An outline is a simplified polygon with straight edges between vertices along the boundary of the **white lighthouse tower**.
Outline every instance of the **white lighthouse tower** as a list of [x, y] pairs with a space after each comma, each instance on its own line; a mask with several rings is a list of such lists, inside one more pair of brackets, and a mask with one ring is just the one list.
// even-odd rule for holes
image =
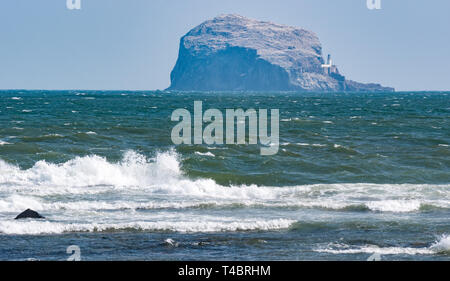
[[324, 69], [324, 73], [328, 75], [332, 74], [337, 72], [337, 68], [332, 62], [331, 56], [329, 53], [328, 55], [326, 64], [322, 64], [322, 68]]

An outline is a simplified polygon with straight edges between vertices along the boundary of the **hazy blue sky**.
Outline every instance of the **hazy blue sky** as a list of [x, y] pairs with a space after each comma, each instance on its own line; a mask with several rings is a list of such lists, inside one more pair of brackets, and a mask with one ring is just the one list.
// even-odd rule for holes
[[0, 0], [0, 89], [163, 89], [169, 86], [169, 75], [177, 57], [180, 37], [203, 21], [224, 13], [234, 13], [253, 18], [302, 27], [317, 33], [323, 45], [324, 53], [331, 53], [341, 72], [349, 78], [361, 82], [379, 82], [387, 86], [393, 86], [400, 90], [450, 90], [450, 0], [382, 0], [382, 10], [367, 10], [365, 0], [198, 0], [82, 0], [82, 10], [76, 11], [66, 10], [66, 0]]

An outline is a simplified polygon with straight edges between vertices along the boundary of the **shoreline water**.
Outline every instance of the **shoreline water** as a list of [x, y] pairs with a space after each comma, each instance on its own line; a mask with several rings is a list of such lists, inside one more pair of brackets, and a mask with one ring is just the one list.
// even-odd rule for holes
[[[380, 253], [385, 260], [448, 260], [450, 224], [449, 126], [450, 98], [449, 93], [319, 94], [254, 93], [245, 96], [233, 94], [138, 92], [132, 94], [121, 92], [49, 91], [0, 91], [0, 234], [1, 260], [25, 260], [31, 258], [46, 260], [65, 260], [67, 246], [78, 245], [84, 260], [190, 260], [194, 259], [219, 260], [365, 260], [373, 253]], [[170, 121], [170, 113], [177, 108], [190, 107], [199, 96], [207, 107], [224, 108], [280, 108], [280, 145], [278, 154], [270, 157], [259, 156], [259, 147], [244, 145], [212, 145], [174, 146], [170, 141], [170, 132], [175, 123]], [[48, 219], [43, 221], [13, 221], [14, 216], [28, 208], [36, 210]]]

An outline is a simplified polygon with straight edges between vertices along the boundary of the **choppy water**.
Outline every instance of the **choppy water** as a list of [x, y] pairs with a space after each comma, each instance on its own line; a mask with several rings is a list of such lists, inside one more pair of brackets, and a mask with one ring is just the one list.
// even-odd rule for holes
[[[0, 259], [66, 259], [66, 246], [79, 244], [83, 259], [261, 259], [269, 260], [326, 259], [364, 260], [374, 253], [380, 253], [383, 259], [449, 260], [450, 247], [450, 93], [329, 94], [261, 93], [202, 93], [57, 91], [0, 91]], [[179, 108], [193, 109], [194, 100], [202, 100], [204, 108], [255, 108], [280, 109], [280, 152], [273, 156], [261, 156], [258, 145], [212, 145], [174, 146], [169, 136], [175, 123], [170, 121], [172, 111]], [[45, 215], [47, 220], [14, 221], [14, 216], [29, 207]]]

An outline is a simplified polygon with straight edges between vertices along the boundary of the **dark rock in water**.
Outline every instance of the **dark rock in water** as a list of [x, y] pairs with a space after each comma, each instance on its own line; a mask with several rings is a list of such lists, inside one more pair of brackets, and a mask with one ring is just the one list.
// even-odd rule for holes
[[322, 46], [317, 36], [312, 32], [304, 29], [249, 19], [238, 15], [224, 15], [205, 22], [188, 32], [181, 40], [178, 60], [171, 74], [171, 83], [170, 90], [193, 91], [311, 91], [326, 92], [349, 91], [394, 91], [393, 88], [384, 87], [378, 84], [364, 84], [348, 80], [340, 74], [336, 66], [332, 62], [330, 58], [325, 62], [322, 53]]
[[14, 219], [18, 220], [16, 219], [34, 218], [37, 219], [41, 219], [45, 218], [35, 211], [31, 210], [32, 209], [28, 209], [26, 210], [20, 214]]

